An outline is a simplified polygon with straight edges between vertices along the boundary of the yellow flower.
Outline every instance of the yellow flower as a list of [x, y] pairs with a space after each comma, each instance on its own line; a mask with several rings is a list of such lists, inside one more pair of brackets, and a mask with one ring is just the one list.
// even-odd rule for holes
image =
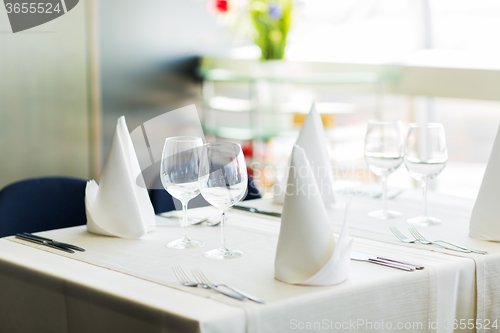
[[271, 30], [268, 35], [269, 39], [274, 42], [279, 42], [282, 38], [282, 33], [278, 30]]
[[262, 1], [253, 1], [250, 6], [250, 10], [255, 14], [260, 14], [267, 13], [268, 9], [268, 5]]

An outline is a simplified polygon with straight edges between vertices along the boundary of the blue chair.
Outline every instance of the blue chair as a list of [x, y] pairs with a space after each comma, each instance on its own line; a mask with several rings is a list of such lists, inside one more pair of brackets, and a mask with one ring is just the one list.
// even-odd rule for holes
[[3, 188], [0, 192], [0, 238], [22, 232], [36, 232], [74, 226], [86, 224], [85, 195], [86, 180], [82, 179], [66, 177], [45, 177], [22, 180], [11, 184]]
[[[176, 209], [172, 196], [164, 189], [158, 189], [162, 186], [158, 177], [157, 181], [154, 187], [156, 189], [150, 189], [149, 192], [150, 198], [154, 208], [155, 214], [159, 214], [164, 212], [171, 211]], [[255, 185], [254, 181], [249, 176], [248, 181], [248, 191], [246, 197], [242, 200], [248, 200], [257, 199], [261, 198], [260, 192]], [[201, 195], [193, 199], [189, 203], [189, 208], [200, 207], [209, 205], [209, 203], [205, 201]], [[179, 205], [180, 208], [180, 202]]]

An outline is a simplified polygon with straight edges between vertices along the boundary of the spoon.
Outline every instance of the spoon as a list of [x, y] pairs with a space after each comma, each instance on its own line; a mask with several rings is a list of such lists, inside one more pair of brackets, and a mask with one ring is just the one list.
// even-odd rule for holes
[[[206, 225], [212, 227], [218, 226], [221, 222], [221, 219], [220, 219], [216, 222], [211, 222], [209, 221], [213, 218], [219, 217], [219, 214], [211, 216], [203, 219], [191, 219], [187, 218], [191, 221], [191, 225], [198, 225], [204, 223], [202, 222], [206, 222]], [[228, 218], [225, 219], [228, 220]]]
[[206, 221], [208, 221], [211, 216], [204, 218], [188, 218], [188, 221], [189, 219], [191, 225], [199, 225]]
[[[393, 199], [400, 195], [405, 190], [401, 189], [393, 193], [389, 195], [389, 193], [386, 198], [390, 200], [391, 199]], [[366, 194], [368, 197], [378, 199], [376, 198], [381, 198], [383, 194], [382, 192], [378, 192], [376, 193], [368, 193]]]
[[[207, 221], [207, 226], [213, 227], [218, 226], [221, 222], [221, 218], [216, 222], [211, 222]], [[229, 218], [230, 217], [226, 217], [225, 220], [227, 221]]]
[[[214, 215], [203, 218], [188, 218], [188, 221], [189, 219], [191, 225], [200, 225], [205, 222], [206, 222], [207, 226], [213, 227], [217, 226], [221, 223], [221, 219], [216, 222], [209, 222], [209, 220], [215, 217], [219, 216], [219, 214], [215, 215]], [[169, 219], [177, 219], [180, 217], [173, 215], [171, 215], [167, 216], [158, 214], [157, 216], [158, 216]], [[230, 218], [226, 217], [226, 221]]]
[[[209, 216], [205, 218], [188, 218], [188, 221], [189, 219], [191, 225], [197, 225], [201, 224], [211, 218], [213, 216]], [[179, 217], [175, 215], [171, 215], [167, 216], [159, 214], [156, 216], [158, 216], [169, 219], [179, 219]]]

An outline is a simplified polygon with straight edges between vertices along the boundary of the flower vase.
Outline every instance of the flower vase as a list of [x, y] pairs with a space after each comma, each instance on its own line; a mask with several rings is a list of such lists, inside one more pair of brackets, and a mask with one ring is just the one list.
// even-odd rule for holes
[[290, 64], [284, 60], [268, 60], [256, 62], [252, 67], [252, 75], [254, 78], [255, 90], [254, 103], [257, 111], [259, 128], [257, 128], [259, 136], [264, 139], [276, 136], [282, 131], [287, 129], [286, 113], [286, 103], [289, 102], [292, 90], [292, 85], [290, 82]]

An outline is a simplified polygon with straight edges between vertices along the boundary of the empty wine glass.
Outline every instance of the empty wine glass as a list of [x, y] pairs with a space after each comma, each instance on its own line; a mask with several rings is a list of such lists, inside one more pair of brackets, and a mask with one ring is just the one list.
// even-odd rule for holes
[[199, 183], [201, 193], [205, 200], [222, 212], [221, 227], [221, 244], [219, 248], [209, 251], [204, 254], [206, 258], [219, 260], [237, 258], [242, 256], [244, 252], [228, 249], [225, 243], [224, 229], [225, 217], [227, 209], [231, 207], [243, 199], [246, 194], [248, 178], [245, 159], [242, 151], [240, 145], [232, 143], [210, 143], [204, 145], [200, 164], [200, 174]]
[[187, 212], [188, 202], [200, 193], [198, 180], [199, 174], [200, 151], [203, 144], [202, 139], [198, 137], [172, 137], [166, 139], [164, 144], [161, 162], [161, 167], [160, 176], [162, 184], [166, 191], [182, 202], [183, 218], [181, 222], [181, 226], [183, 230], [183, 238], [172, 241], [167, 244], [167, 247], [177, 249], [193, 248], [203, 246], [204, 242], [198, 240], [190, 239], [187, 234]]
[[397, 121], [385, 121], [369, 120], [365, 140], [365, 148], [364, 155], [369, 168], [374, 174], [380, 177], [382, 184], [382, 188], [383, 208], [369, 213], [368, 216], [379, 219], [388, 219], [401, 216], [400, 212], [387, 209], [387, 178], [392, 173], [401, 165], [403, 160], [402, 155], [402, 147], [403, 139], [402, 135], [401, 122]]
[[443, 126], [438, 123], [425, 123], [421, 124], [411, 123], [407, 134], [404, 155], [404, 163], [410, 174], [413, 178], [422, 183], [423, 193], [423, 215], [418, 217], [408, 219], [407, 222], [414, 225], [424, 226], [440, 224], [441, 220], [427, 215], [427, 188], [428, 182], [442, 172], [446, 165], [447, 159], [447, 151]]

